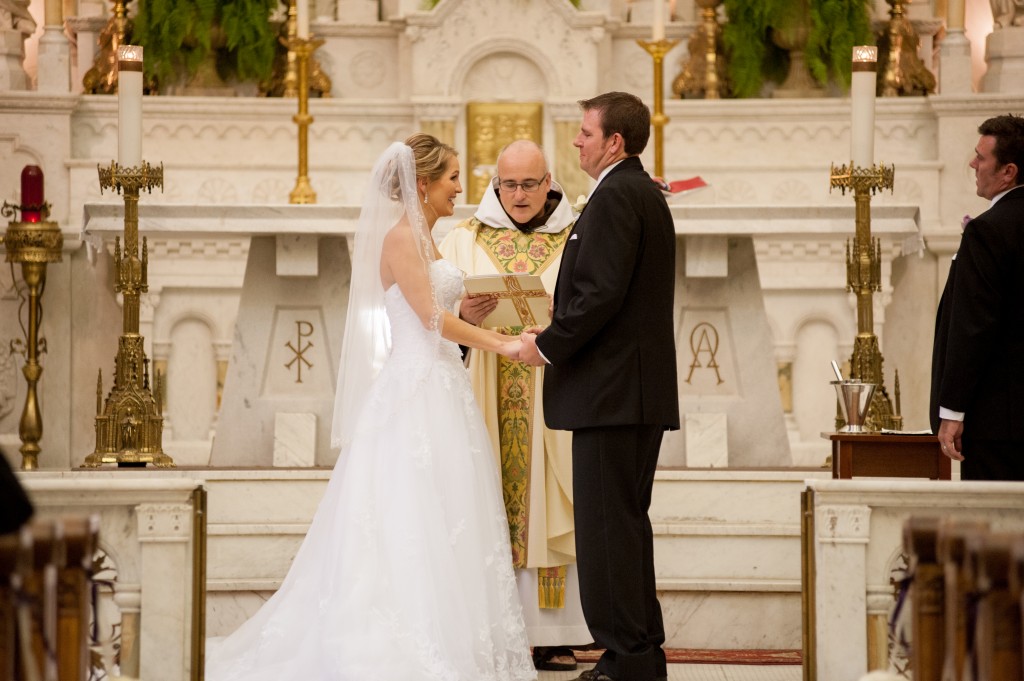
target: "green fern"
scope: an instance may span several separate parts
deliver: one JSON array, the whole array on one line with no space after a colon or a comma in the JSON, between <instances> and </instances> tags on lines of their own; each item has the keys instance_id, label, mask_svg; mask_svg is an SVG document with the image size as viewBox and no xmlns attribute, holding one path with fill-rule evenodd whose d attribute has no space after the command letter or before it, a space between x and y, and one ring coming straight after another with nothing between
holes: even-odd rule
<instances>
[{"instance_id":1,"label":"green fern","mask_svg":"<svg viewBox=\"0 0 1024 681\"><path fill-rule=\"evenodd\" d=\"M260 80L270 75L276 46L276 36L269 17L278 4L277 0L140 0L131 41L145 47L145 66L147 78L160 83L171 83L179 73L194 75L212 50L212 28L217 25L224 32L228 63L242 80Z\"/></svg>"},{"instance_id":2,"label":"green fern","mask_svg":"<svg viewBox=\"0 0 1024 681\"><path fill-rule=\"evenodd\" d=\"M811 29L806 50L807 62L812 74L818 82L824 85L828 83L830 77L834 78L846 88L850 85L852 48L856 45L874 44L875 40L870 24L868 0L815 0L811 4Z\"/></svg>"},{"instance_id":3,"label":"green fern","mask_svg":"<svg viewBox=\"0 0 1024 681\"><path fill-rule=\"evenodd\" d=\"M269 21L269 17L278 4L278 0L224 0L221 11L221 25L227 37L227 49L234 57L233 61L239 78L243 80L263 80L271 74L276 48L276 37L275 32ZM252 17L265 17L264 21L253 21Z\"/></svg>"}]
</instances>

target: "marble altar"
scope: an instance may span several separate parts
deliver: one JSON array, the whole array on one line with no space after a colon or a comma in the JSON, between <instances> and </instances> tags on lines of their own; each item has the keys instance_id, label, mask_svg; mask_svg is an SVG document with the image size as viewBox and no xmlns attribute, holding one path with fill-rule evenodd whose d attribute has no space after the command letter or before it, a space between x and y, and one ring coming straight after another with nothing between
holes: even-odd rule
<instances>
[{"instance_id":1,"label":"marble altar","mask_svg":"<svg viewBox=\"0 0 1024 681\"><path fill-rule=\"evenodd\" d=\"M349 260L346 238L352 235L357 206L190 206L154 204L140 206L140 219L155 246L171 238L182 241L250 237L250 243L232 349L210 456L184 459L180 463L222 466L271 466L276 449L303 450L301 460L331 466L338 454L329 450L333 395L343 327ZM775 366L754 246L756 236L789 234L841 240L853 215L853 206L784 207L736 206L724 210L673 204L679 248L676 299L677 342L681 406L686 427L665 437L661 460L662 466L719 467L792 466ZM874 232L884 243L886 273L905 242L919 237L919 210L911 206L888 206L875 209ZM92 249L110 241L120 230L117 206L85 204L84 238ZM286 443L276 433L277 413L312 416L316 447ZM167 364L169 394L181 383L193 385L203 364L183 369ZM438 240L458 220L472 214L473 206L459 206L455 216L438 223ZM167 418L172 428L178 429L173 405ZM282 428L282 432L301 439L307 436ZM294 239L305 239L306 246L297 250ZM169 437L166 450L176 456ZM154 348L155 361L166 359Z\"/></svg>"}]
</instances>

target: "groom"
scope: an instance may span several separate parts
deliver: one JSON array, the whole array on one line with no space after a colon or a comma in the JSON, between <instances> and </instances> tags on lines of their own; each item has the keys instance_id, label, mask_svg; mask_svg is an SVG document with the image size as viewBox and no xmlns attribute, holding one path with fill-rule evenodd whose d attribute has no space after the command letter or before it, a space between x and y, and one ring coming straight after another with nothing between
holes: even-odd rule
<instances>
[{"instance_id":1,"label":"groom","mask_svg":"<svg viewBox=\"0 0 1024 681\"><path fill-rule=\"evenodd\" d=\"M584 117L574 144L579 150L580 167L597 182L565 246L555 292L551 325L523 335L522 360L537 365L548 363L543 398L547 426L573 432L573 478L578 569L584 615L597 646L607 649L595 667L578 678L589 681L651 681L667 678L662 617L655 586L652 531L648 513L658 455L664 430L679 428L673 317L676 242L673 221L665 199L638 159L650 136L650 111L632 94L611 92L580 102Z\"/></svg>"}]
</instances>

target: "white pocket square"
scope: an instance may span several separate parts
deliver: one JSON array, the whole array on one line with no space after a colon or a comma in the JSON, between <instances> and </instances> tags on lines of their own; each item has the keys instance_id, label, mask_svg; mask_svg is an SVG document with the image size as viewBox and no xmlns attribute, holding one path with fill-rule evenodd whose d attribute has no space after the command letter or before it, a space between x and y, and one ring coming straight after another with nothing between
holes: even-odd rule
<instances>
[{"instance_id":1,"label":"white pocket square","mask_svg":"<svg viewBox=\"0 0 1024 681\"><path fill-rule=\"evenodd\" d=\"M574 240L578 238L578 234L572 234L569 239L570 240Z\"/></svg>"}]
</instances>

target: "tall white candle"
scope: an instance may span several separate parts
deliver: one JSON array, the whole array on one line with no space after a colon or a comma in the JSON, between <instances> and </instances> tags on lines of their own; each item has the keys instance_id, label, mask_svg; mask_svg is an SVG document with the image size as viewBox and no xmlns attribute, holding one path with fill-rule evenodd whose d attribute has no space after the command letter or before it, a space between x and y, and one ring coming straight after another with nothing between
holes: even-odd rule
<instances>
[{"instance_id":1,"label":"tall white candle","mask_svg":"<svg viewBox=\"0 0 1024 681\"><path fill-rule=\"evenodd\" d=\"M851 159L855 167L868 168L873 165L877 49L873 46L854 46L853 51L851 93Z\"/></svg>"},{"instance_id":2,"label":"tall white candle","mask_svg":"<svg viewBox=\"0 0 1024 681\"><path fill-rule=\"evenodd\" d=\"M118 163L122 168L141 167L143 78L143 46L123 45L118 48Z\"/></svg>"},{"instance_id":3,"label":"tall white candle","mask_svg":"<svg viewBox=\"0 0 1024 681\"><path fill-rule=\"evenodd\" d=\"M308 0L297 0L296 11L297 9L297 37L301 39L308 39L310 31L310 13Z\"/></svg>"},{"instance_id":4,"label":"tall white candle","mask_svg":"<svg viewBox=\"0 0 1024 681\"><path fill-rule=\"evenodd\" d=\"M664 0L653 0L652 33L652 41L664 40L665 36L664 19L665 15L664 8Z\"/></svg>"}]
</instances>

